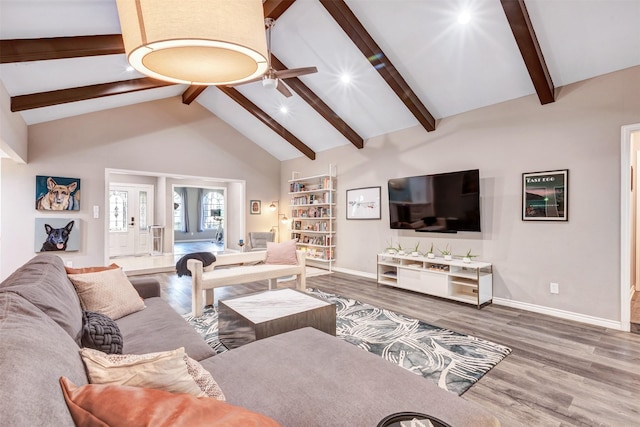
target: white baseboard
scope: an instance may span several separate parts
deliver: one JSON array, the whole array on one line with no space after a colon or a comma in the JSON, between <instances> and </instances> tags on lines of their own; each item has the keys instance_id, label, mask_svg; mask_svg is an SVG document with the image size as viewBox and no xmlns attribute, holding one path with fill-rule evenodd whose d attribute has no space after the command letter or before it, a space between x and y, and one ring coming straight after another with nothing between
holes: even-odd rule
<instances>
[{"instance_id":1,"label":"white baseboard","mask_svg":"<svg viewBox=\"0 0 640 427\"><path fill-rule=\"evenodd\" d=\"M494 297L492 302L497 305L501 305L526 311L534 312L564 319L617 330L624 330L621 322L596 317L578 313L527 303L515 301L507 299ZM362 277L377 280L377 274L348 269L334 266L333 271Z\"/></svg>"},{"instance_id":2,"label":"white baseboard","mask_svg":"<svg viewBox=\"0 0 640 427\"><path fill-rule=\"evenodd\" d=\"M552 316L568 320L570 320L617 330L623 330L622 325L620 321L615 321L573 312L557 309L501 298L493 297L493 303L495 304L524 310Z\"/></svg>"}]
</instances>

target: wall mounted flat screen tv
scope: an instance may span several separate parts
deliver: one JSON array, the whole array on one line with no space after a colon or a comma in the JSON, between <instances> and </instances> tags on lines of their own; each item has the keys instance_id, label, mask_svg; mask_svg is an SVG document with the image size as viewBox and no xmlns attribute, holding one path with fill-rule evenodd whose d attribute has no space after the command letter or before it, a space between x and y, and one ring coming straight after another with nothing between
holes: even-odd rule
<instances>
[{"instance_id":1,"label":"wall mounted flat screen tv","mask_svg":"<svg viewBox=\"0 0 640 427\"><path fill-rule=\"evenodd\" d=\"M388 180L390 223L391 229L411 229L421 232L437 232L480 231L480 198L479 169L393 179Z\"/></svg>"}]
</instances>

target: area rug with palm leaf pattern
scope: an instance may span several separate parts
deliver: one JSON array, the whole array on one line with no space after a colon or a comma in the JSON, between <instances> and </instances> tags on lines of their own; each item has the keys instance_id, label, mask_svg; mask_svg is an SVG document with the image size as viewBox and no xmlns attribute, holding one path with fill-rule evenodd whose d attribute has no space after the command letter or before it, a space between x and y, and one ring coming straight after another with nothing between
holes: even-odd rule
<instances>
[{"instance_id":1,"label":"area rug with palm leaf pattern","mask_svg":"<svg viewBox=\"0 0 640 427\"><path fill-rule=\"evenodd\" d=\"M389 310L382 309L356 300L314 289L308 289L309 293L336 304L337 319L336 336L362 349L378 355L392 363L396 364L435 383L440 387L451 392L461 395L510 353L511 349L505 346L471 336L440 328ZM227 350L218 339L217 310L208 306L201 317L195 318L189 314L183 316L203 337L218 354Z\"/></svg>"}]
</instances>

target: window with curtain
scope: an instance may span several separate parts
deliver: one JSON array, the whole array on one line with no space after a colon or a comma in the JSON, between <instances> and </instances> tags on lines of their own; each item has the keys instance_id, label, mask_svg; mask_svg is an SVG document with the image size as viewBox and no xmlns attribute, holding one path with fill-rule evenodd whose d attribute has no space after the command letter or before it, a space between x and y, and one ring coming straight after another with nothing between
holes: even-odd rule
<instances>
[{"instance_id":1,"label":"window with curtain","mask_svg":"<svg viewBox=\"0 0 640 427\"><path fill-rule=\"evenodd\" d=\"M224 195L222 191L211 190L205 193L202 200L202 212L203 224L205 229L217 229L224 215Z\"/></svg>"},{"instance_id":2,"label":"window with curtain","mask_svg":"<svg viewBox=\"0 0 640 427\"><path fill-rule=\"evenodd\" d=\"M184 231L184 201L181 195L177 191L173 191L173 209L174 231Z\"/></svg>"}]
</instances>

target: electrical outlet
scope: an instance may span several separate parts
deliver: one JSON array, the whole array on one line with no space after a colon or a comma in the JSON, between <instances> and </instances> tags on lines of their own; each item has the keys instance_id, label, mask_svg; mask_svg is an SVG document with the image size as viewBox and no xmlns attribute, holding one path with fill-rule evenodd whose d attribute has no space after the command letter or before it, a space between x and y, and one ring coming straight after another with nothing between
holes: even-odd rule
<instances>
[{"instance_id":1,"label":"electrical outlet","mask_svg":"<svg viewBox=\"0 0 640 427\"><path fill-rule=\"evenodd\" d=\"M550 293L553 294L559 294L559 284L557 283L551 282L550 285Z\"/></svg>"}]
</instances>

